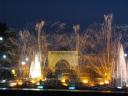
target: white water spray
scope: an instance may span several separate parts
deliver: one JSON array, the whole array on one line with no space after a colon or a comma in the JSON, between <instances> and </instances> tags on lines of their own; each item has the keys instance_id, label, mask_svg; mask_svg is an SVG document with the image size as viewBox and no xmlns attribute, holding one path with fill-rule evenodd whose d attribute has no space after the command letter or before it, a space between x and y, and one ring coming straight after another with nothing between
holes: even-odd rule
<instances>
[{"instance_id":1,"label":"white water spray","mask_svg":"<svg viewBox=\"0 0 128 96\"><path fill-rule=\"evenodd\" d=\"M124 50L122 44L119 44L117 56L117 60L116 64L117 62L116 69L116 74L115 75L116 79L115 77L116 83L116 87L122 87L120 88L125 87L126 87L127 83L127 78L128 80L127 75L127 68L124 54Z\"/></svg>"},{"instance_id":2,"label":"white water spray","mask_svg":"<svg viewBox=\"0 0 128 96\"><path fill-rule=\"evenodd\" d=\"M30 68L30 77L33 78L41 78L41 65L39 64L41 64L40 60L40 56L37 54L36 56L35 54L35 59L36 60L32 61Z\"/></svg>"}]
</instances>

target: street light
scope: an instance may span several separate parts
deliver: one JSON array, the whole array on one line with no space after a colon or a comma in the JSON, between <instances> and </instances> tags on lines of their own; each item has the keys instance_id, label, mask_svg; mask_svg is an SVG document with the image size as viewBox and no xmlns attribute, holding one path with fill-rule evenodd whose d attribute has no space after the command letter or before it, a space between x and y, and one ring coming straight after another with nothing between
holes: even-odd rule
<instances>
[{"instance_id":1,"label":"street light","mask_svg":"<svg viewBox=\"0 0 128 96\"><path fill-rule=\"evenodd\" d=\"M27 63L24 61L22 61L21 64L24 65Z\"/></svg>"},{"instance_id":2,"label":"street light","mask_svg":"<svg viewBox=\"0 0 128 96\"><path fill-rule=\"evenodd\" d=\"M3 37L0 37L0 41L3 41Z\"/></svg>"},{"instance_id":3,"label":"street light","mask_svg":"<svg viewBox=\"0 0 128 96\"><path fill-rule=\"evenodd\" d=\"M4 53L3 58L4 59L8 58L7 57Z\"/></svg>"},{"instance_id":4,"label":"street light","mask_svg":"<svg viewBox=\"0 0 128 96\"><path fill-rule=\"evenodd\" d=\"M127 57L127 53L125 53L124 56Z\"/></svg>"},{"instance_id":5,"label":"street light","mask_svg":"<svg viewBox=\"0 0 128 96\"><path fill-rule=\"evenodd\" d=\"M26 56L25 61L29 61L29 58L27 57Z\"/></svg>"}]
</instances>

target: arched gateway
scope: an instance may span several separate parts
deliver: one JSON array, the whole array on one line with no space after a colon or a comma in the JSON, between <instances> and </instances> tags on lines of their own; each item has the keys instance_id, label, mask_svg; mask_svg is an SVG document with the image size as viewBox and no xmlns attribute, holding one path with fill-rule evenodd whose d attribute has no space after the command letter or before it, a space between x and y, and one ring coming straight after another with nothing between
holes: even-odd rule
<instances>
[{"instance_id":1,"label":"arched gateway","mask_svg":"<svg viewBox=\"0 0 128 96\"><path fill-rule=\"evenodd\" d=\"M74 81L72 80L77 80L77 76L76 71L77 69L75 68L78 68L78 52L76 51L49 51L48 56L48 67L54 72L56 79L60 79L65 78L67 80Z\"/></svg>"},{"instance_id":2,"label":"arched gateway","mask_svg":"<svg viewBox=\"0 0 128 96\"><path fill-rule=\"evenodd\" d=\"M62 59L56 63L55 68L56 69L64 70L69 69L70 69L70 65L66 60Z\"/></svg>"},{"instance_id":3,"label":"arched gateway","mask_svg":"<svg viewBox=\"0 0 128 96\"><path fill-rule=\"evenodd\" d=\"M75 69L78 65L78 52L76 51L49 51L48 54L48 67L52 70L54 71L57 67L62 67L60 66L65 67L67 67L65 66Z\"/></svg>"}]
</instances>

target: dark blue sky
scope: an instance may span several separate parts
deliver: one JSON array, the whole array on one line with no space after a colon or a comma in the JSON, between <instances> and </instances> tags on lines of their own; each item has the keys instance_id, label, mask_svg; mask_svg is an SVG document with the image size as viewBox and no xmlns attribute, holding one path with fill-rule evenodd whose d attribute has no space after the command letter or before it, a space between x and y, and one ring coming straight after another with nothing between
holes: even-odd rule
<instances>
[{"instance_id":1,"label":"dark blue sky","mask_svg":"<svg viewBox=\"0 0 128 96\"><path fill-rule=\"evenodd\" d=\"M128 24L128 0L0 0L0 22L4 22L8 24L8 25L12 27L19 28L26 26L28 24L34 23L40 20L44 20L53 22L57 21L61 21L66 23L69 24L74 24L79 23L83 26L85 26L95 22L99 22L98 23L103 21L103 15L107 13L113 13L114 15L114 23L123 24Z\"/></svg>"}]
</instances>

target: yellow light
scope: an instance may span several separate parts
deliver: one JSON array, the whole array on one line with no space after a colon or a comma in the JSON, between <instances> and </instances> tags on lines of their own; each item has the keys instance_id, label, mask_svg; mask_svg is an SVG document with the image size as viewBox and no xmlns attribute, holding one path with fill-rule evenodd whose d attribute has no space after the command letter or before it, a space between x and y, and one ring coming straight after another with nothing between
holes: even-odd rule
<instances>
[{"instance_id":1,"label":"yellow light","mask_svg":"<svg viewBox=\"0 0 128 96\"><path fill-rule=\"evenodd\" d=\"M17 80L17 84L20 85L24 84L23 83L23 81L21 80Z\"/></svg>"},{"instance_id":2,"label":"yellow light","mask_svg":"<svg viewBox=\"0 0 128 96\"><path fill-rule=\"evenodd\" d=\"M24 83L22 82L18 82L18 85L22 85Z\"/></svg>"},{"instance_id":3,"label":"yellow light","mask_svg":"<svg viewBox=\"0 0 128 96\"><path fill-rule=\"evenodd\" d=\"M36 85L40 85L39 81L38 83L37 81Z\"/></svg>"},{"instance_id":4,"label":"yellow light","mask_svg":"<svg viewBox=\"0 0 128 96\"><path fill-rule=\"evenodd\" d=\"M95 86L94 83L90 83L90 86Z\"/></svg>"},{"instance_id":5,"label":"yellow light","mask_svg":"<svg viewBox=\"0 0 128 96\"><path fill-rule=\"evenodd\" d=\"M64 86L68 86L68 84L67 83L63 83Z\"/></svg>"},{"instance_id":6,"label":"yellow light","mask_svg":"<svg viewBox=\"0 0 128 96\"><path fill-rule=\"evenodd\" d=\"M16 82L12 82L8 85L11 87L13 87L17 85L17 83Z\"/></svg>"},{"instance_id":7,"label":"yellow light","mask_svg":"<svg viewBox=\"0 0 128 96\"><path fill-rule=\"evenodd\" d=\"M65 79L62 79L61 82L64 83L65 83Z\"/></svg>"},{"instance_id":8,"label":"yellow light","mask_svg":"<svg viewBox=\"0 0 128 96\"><path fill-rule=\"evenodd\" d=\"M42 81L46 81L47 79L48 78L44 78L43 80L42 78Z\"/></svg>"},{"instance_id":9,"label":"yellow light","mask_svg":"<svg viewBox=\"0 0 128 96\"><path fill-rule=\"evenodd\" d=\"M35 80L31 80L32 83L36 83L36 81Z\"/></svg>"},{"instance_id":10,"label":"yellow light","mask_svg":"<svg viewBox=\"0 0 128 96\"><path fill-rule=\"evenodd\" d=\"M104 85L104 82L100 82L99 85Z\"/></svg>"},{"instance_id":11,"label":"yellow light","mask_svg":"<svg viewBox=\"0 0 128 96\"><path fill-rule=\"evenodd\" d=\"M16 74L15 69L12 69L11 71L14 76Z\"/></svg>"},{"instance_id":12,"label":"yellow light","mask_svg":"<svg viewBox=\"0 0 128 96\"><path fill-rule=\"evenodd\" d=\"M82 80L82 82L86 84L87 82L88 84L88 80Z\"/></svg>"},{"instance_id":13,"label":"yellow light","mask_svg":"<svg viewBox=\"0 0 128 96\"><path fill-rule=\"evenodd\" d=\"M106 84L109 84L109 81L107 80L106 79L104 83Z\"/></svg>"}]
</instances>

